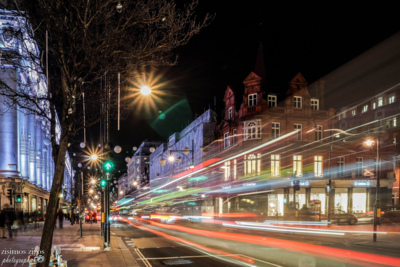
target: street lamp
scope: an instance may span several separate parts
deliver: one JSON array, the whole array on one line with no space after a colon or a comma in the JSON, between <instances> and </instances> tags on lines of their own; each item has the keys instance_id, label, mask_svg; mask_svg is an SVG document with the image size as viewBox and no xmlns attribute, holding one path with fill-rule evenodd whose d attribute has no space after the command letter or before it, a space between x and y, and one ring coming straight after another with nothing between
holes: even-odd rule
<instances>
[{"instance_id":1,"label":"street lamp","mask_svg":"<svg viewBox=\"0 0 400 267\"><path fill-rule=\"evenodd\" d=\"M149 95L151 92L151 91L150 87L146 86L142 86L140 90L141 94L145 96Z\"/></svg>"},{"instance_id":2,"label":"street lamp","mask_svg":"<svg viewBox=\"0 0 400 267\"><path fill-rule=\"evenodd\" d=\"M380 196L379 191L380 187L379 166L380 162L379 145L379 138L377 138L376 141L377 152L376 165L376 194L374 208L373 229L373 241L376 242L377 236L377 225L379 224L379 220L381 212L380 205ZM364 142L364 144L368 146L372 146L374 143L374 141L370 139Z\"/></svg>"},{"instance_id":3,"label":"street lamp","mask_svg":"<svg viewBox=\"0 0 400 267\"><path fill-rule=\"evenodd\" d=\"M191 161L190 168L194 168L194 140L192 140L192 149L190 149L187 147L186 147L182 150L170 150L169 149L170 153L168 157L168 161L173 162L175 161L175 158L172 152L177 152L182 153L189 159L186 155L189 153L191 153ZM166 164L166 160L163 158L162 157L159 161L159 163L162 167L163 166ZM178 157L177 161L180 162L181 162L181 157Z\"/></svg>"}]
</instances>

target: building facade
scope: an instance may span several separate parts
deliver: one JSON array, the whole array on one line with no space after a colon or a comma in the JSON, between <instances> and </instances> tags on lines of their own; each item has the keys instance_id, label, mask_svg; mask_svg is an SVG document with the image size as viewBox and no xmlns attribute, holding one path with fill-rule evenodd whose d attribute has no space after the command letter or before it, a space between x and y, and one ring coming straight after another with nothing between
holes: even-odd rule
<instances>
[{"instance_id":1,"label":"building facade","mask_svg":"<svg viewBox=\"0 0 400 267\"><path fill-rule=\"evenodd\" d=\"M0 97L0 177L0 207L9 204L16 209L20 209L28 213L36 211L40 214L45 214L51 188L54 171L54 163L52 157L52 147L50 141L50 121L29 112L20 106L16 108L9 108L7 104L8 99ZM1 70L0 78L10 87L15 89L24 82L20 81L35 80L39 81L31 89L33 94L41 94L47 92L46 79L34 71L28 72L17 69L12 65L3 60L1 64ZM6 35L4 29L8 27L18 27L23 24L8 11L0 10L0 30L2 34L0 41L0 47L2 55L14 50L24 51L22 41ZM64 174L64 188L69 189L64 191L60 205L62 206L71 201L72 171L69 156L66 154L66 166ZM23 61L19 64L27 64L27 68L33 70L37 68L36 63ZM57 126L57 138L59 137L60 131L59 123ZM23 40L29 40L25 36ZM35 47L34 42L30 46Z\"/></svg>"}]
</instances>

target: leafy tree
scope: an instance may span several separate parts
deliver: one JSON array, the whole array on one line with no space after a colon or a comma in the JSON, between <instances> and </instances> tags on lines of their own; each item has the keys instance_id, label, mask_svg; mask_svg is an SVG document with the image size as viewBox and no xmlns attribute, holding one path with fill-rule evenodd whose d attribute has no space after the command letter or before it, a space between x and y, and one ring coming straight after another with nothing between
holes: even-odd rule
<instances>
[{"instance_id":1,"label":"leafy tree","mask_svg":"<svg viewBox=\"0 0 400 267\"><path fill-rule=\"evenodd\" d=\"M7 1L1 0L0 8L10 10L16 18L15 24L4 30L3 34L7 34L18 40L21 49L3 51L2 56L3 63L14 65L14 69L18 69L23 73L34 74L40 79L16 80L18 86L14 88L4 79L0 85L0 93L3 97L3 102L11 108L23 108L24 112L45 118L49 123L55 170L40 247L45 253L43 266L48 266L58 202L62 187L66 153L70 142L76 134L102 120L116 103L115 98L109 98L117 88L117 73L127 78L133 73L143 73L150 68L177 64L177 58L174 52L177 47L187 44L189 40L212 21L212 16L206 14L199 21L195 15L197 0L186 5L168 0L136 0L119 2L114 0L19 0ZM56 114L62 131L58 142L56 139ZM47 77L47 90L42 90L38 83ZM29 44L28 40L34 40L37 45L37 49ZM30 61L36 64L25 64Z\"/></svg>"}]
</instances>

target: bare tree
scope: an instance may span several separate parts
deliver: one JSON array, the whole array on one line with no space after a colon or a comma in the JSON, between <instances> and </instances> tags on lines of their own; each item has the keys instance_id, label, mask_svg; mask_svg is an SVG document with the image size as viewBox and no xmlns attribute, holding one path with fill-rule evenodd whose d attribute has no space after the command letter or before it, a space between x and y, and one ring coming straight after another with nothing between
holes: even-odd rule
<instances>
[{"instance_id":1,"label":"bare tree","mask_svg":"<svg viewBox=\"0 0 400 267\"><path fill-rule=\"evenodd\" d=\"M118 72L125 78L133 72L140 73L147 68L168 65L173 65L177 63L174 49L185 44L211 22L212 17L207 14L198 21L195 15L197 1L180 5L169 0L137 0L133 1L97 0L16 0L0 2L0 8L10 10L15 18L15 23L1 33L13 37L23 49L10 49L2 53L2 63L12 65L23 73L34 74L37 79L17 80L18 86L13 88L5 79L1 82L0 92L7 106L23 108L24 112L44 117L49 123L55 170L40 247L45 253L43 266L48 266L49 262L59 194L61 193L65 163L65 156L71 139L84 128L96 124L104 117L105 109L101 108L116 88L115 83ZM62 131L58 141L56 134L56 117ZM43 88L39 83L43 80L47 81L47 90L38 90L33 88ZM85 122L83 122L83 101L85 101ZM29 40L34 40L37 47L31 46Z\"/></svg>"}]
</instances>

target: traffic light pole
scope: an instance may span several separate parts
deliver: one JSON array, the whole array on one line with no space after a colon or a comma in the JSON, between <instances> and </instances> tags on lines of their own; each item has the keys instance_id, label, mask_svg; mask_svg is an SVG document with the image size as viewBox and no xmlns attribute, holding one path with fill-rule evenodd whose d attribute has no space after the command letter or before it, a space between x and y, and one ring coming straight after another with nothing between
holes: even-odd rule
<instances>
[{"instance_id":1,"label":"traffic light pole","mask_svg":"<svg viewBox=\"0 0 400 267\"><path fill-rule=\"evenodd\" d=\"M111 250L110 233L109 211L110 210L109 205L109 197L110 195L109 190L111 177L109 172L106 172L105 177L106 175L105 179L107 182L104 188L105 189L104 196L105 204L104 211L105 216L104 225L104 249L105 251L109 251Z\"/></svg>"},{"instance_id":2,"label":"traffic light pole","mask_svg":"<svg viewBox=\"0 0 400 267\"><path fill-rule=\"evenodd\" d=\"M104 190L102 187L101 192L101 231L100 235L103 239L104 237L104 219L103 221L104 211L105 204L104 195Z\"/></svg>"}]
</instances>

